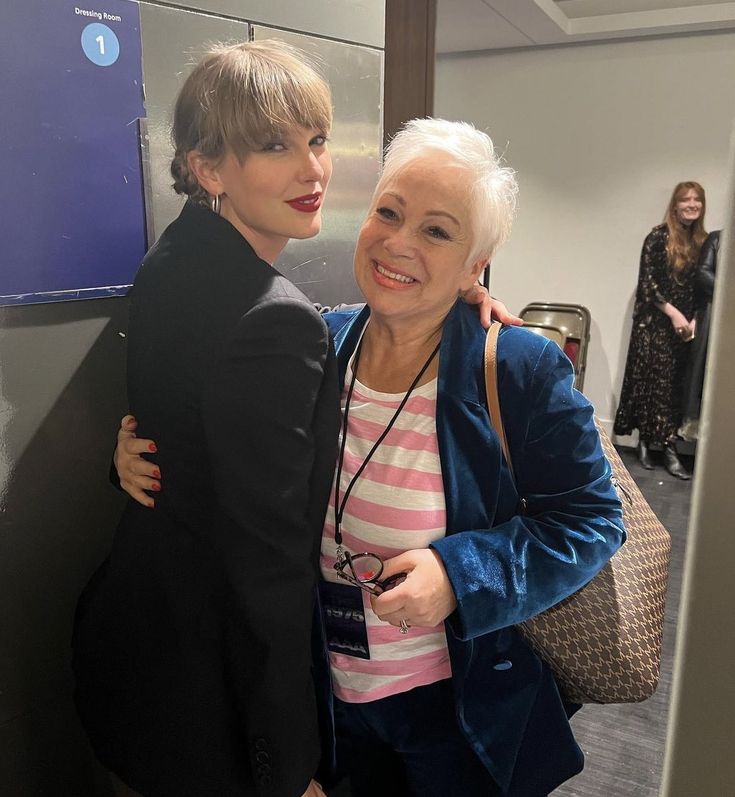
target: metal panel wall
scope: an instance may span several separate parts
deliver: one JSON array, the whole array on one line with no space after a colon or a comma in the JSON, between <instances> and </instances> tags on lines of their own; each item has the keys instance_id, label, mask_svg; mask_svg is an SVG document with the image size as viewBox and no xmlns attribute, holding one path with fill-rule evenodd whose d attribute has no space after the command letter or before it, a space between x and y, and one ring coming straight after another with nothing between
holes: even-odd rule
<instances>
[{"instance_id":1,"label":"metal panel wall","mask_svg":"<svg viewBox=\"0 0 735 797\"><path fill-rule=\"evenodd\" d=\"M379 48L384 47L385 0L313 0L309 3L267 0L191 0L179 2L169 2L162 0L162 4L184 6L213 13L251 21L260 25L302 32L335 39L353 42Z\"/></svg>"},{"instance_id":2,"label":"metal panel wall","mask_svg":"<svg viewBox=\"0 0 735 797\"><path fill-rule=\"evenodd\" d=\"M335 115L330 145L335 167L325 207L323 231L316 239L291 242L276 265L315 301L325 304L359 300L352 276L352 258L357 231L364 216L379 172L381 145L381 109L383 74L383 53L379 50L275 29L253 26L253 38L260 39L275 37L293 44L313 56L332 86ZM172 100L197 57L210 41L239 41L247 39L250 30L247 23L179 9L143 4L141 11L148 136L147 168L150 182L152 226L156 238L180 210L183 200L172 191L169 165L172 154L170 131ZM172 29L177 32L176 38L169 36Z\"/></svg>"},{"instance_id":3,"label":"metal panel wall","mask_svg":"<svg viewBox=\"0 0 735 797\"><path fill-rule=\"evenodd\" d=\"M121 298L0 308L0 684L0 794L15 797L43 795L102 797L110 794L106 776L93 757L72 705L69 657L74 605L85 581L109 550L112 532L121 507L121 499L106 478L117 419L125 408L124 340L118 333L125 329L127 300Z\"/></svg>"},{"instance_id":4,"label":"metal panel wall","mask_svg":"<svg viewBox=\"0 0 735 797\"><path fill-rule=\"evenodd\" d=\"M334 170L325 205L323 229L315 239L291 242L277 262L277 267L315 301L325 304L358 301L360 297L352 276L352 260L357 233L366 213L380 167L382 133L381 116L383 73L383 52L363 47L254 26L253 33L255 39L278 38L300 48L314 57L332 86L335 112L330 147L334 164Z\"/></svg>"},{"instance_id":5,"label":"metal panel wall","mask_svg":"<svg viewBox=\"0 0 735 797\"><path fill-rule=\"evenodd\" d=\"M146 169L151 203L148 209L155 240L180 211L185 199L176 194L171 187L170 163L173 155L170 132L174 98L200 55L210 42L223 41L229 42L247 41L249 37L249 25L245 22L217 17L195 12L141 3L141 18L148 141L146 156Z\"/></svg>"}]
</instances>

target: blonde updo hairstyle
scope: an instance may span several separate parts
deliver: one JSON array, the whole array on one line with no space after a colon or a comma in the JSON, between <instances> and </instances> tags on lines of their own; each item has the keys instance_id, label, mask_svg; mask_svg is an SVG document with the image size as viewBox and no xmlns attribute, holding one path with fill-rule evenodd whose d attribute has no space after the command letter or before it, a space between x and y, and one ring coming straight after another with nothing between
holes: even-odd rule
<instances>
[{"instance_id":1,"label":"blonde updo hairstyle","mask_svg":"<svg viewBox=\"0 0 735 797\"><path fill-rule=\"evenodd\" d=\"M502 163L489 136L468 123L429 118L411 120L394 136L387 147L382 172L373 196L373 203L389 181L419 158L442 154L449 157L453 164L464 170L470 178L470 195L472 226L471 235L472 245L467 264L471 265L482 259L486 264L510 234L516 210L518 187L514 171Z\"/></svg>"},{"instance_id":2,"label":"blonde updo hairstyle","mask_svg":"<svg viewBox=\"0 0 735 797\"><path fill-rule=\"evenodd\" d=\"M179 93L174 108L172 135L175 154L171 164L174 190L200 203L209 204L209 198L188 165L188 154L195 150L215 164L230 150L242 163L248 153L261 150L269 143L282 137L288 129L298 126L328 134L332 123L332 101L329 85L301 51L278 40L264 40L228 45L214 45L202 58L186 80Z\"/></svg>"}]
</instances>

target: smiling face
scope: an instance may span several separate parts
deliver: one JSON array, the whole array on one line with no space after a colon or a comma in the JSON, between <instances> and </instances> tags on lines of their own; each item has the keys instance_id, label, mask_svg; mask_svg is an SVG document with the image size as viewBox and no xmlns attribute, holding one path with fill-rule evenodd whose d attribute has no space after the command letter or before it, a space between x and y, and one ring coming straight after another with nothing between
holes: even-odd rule
<instances>
[{"instance_id":1,"label":"smiling face","mask_svg":"<svg viewBox=\"0 0 735 797\"><path fill-rule=\"evenodd\" d=\"M216 165L200 164L199 181L210 195L221 194L221 213L246 239L260 257L270 263L274 261L290 238L303 239L315 236L321 230L321 207L332 172L332 163L324 132L297 127L267 143L262 150L248 153L241 162L230 150Z\"/></svg>"},{"instance_id":2,"label":"smiling face","mask_svg":"<svg viewBox=\"0 0 735 797\"><path fill-rule=\"evenodd\" d=\"M701 217L703 206L702 198L694 188L689 188L676 199L675 212L677 218L681 224L687 227Z\"/></svg>"},{"instance_id":3,"label":"smiling face","mask_svg":"<svg viewBox=\"0 0 735 797\"><path fill-rule=\"evenodd\" d=\"M385 183L375 197L359 235L354 262L355 276L375 319L395 324L439 326L462 290L467 290L477 278L484 265L484 261L468 264L472 243L470 175L445 156L438 154L418 158Z\"/></svg>"}]
</instances>

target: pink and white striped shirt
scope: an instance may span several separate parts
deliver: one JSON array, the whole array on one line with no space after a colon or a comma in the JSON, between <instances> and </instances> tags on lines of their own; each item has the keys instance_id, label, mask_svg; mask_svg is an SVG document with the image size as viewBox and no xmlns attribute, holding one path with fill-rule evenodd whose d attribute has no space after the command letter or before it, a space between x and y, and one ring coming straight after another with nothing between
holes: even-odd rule
<instances>
[{"instance_id":1,"label":"pink and white striped shirt","mask_svg":"<svg viewBox=\"0 0 735 797\"><path fill-rule=\"evenodd\" d=\"M386 560L408 550L426 548L431 542L444 536L446 531L446 513L435 421L437 383L435 379L425 385L415 388L388 435L378 448L353 488L345 506L341 527L344 547L353 553L374 552ZM431 628L412 627L406 636L397 628L381 621L372 611L368 595L362 592L370 655L369 660L333 652L329 654L335 696L346 702L367 702L403 692L450 677L451 671L444 624ZM356 381L350 403L346 446L340 485L340 499L373 445L388 424L404 395L376 392ZM334 485L322 537L321 570L325 580L341 583L334 570L336 547L334 536ZM343 410L352 374L348 367L342 399Z\"/></svg>"}]
</instances>

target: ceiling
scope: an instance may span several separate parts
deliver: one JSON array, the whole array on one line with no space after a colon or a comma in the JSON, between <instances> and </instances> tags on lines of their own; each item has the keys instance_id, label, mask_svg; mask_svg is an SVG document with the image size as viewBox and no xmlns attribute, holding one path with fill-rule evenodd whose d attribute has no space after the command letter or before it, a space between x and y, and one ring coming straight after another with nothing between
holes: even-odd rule
<instances>
[{"instance_id":1,"label":"ceiling","mask_svg":"<svg viewBox=\"0 0 735 797\"><path fill-rule=\"evenodd\" d=\"M438 0L436 41L438 53L555 45L585 41L735 29L735 3L724 0L556 0Z\"/></svg>"}]
</instances>

